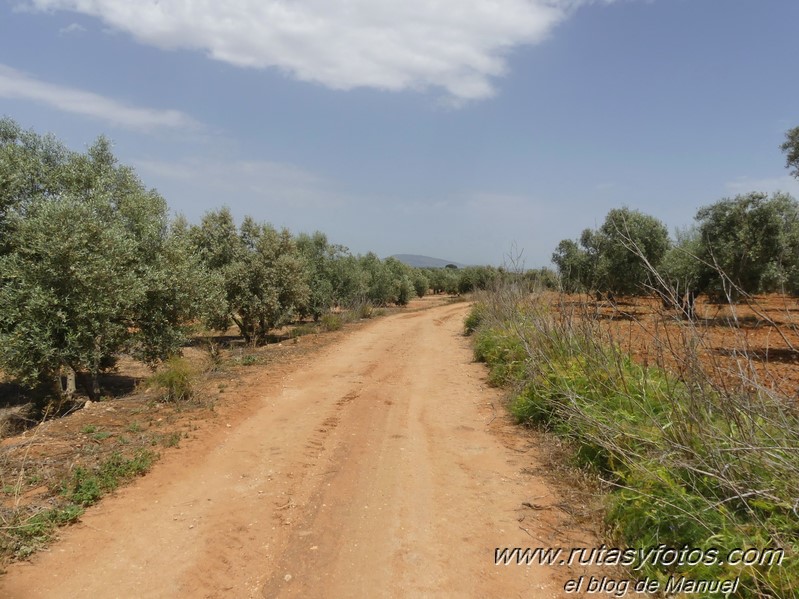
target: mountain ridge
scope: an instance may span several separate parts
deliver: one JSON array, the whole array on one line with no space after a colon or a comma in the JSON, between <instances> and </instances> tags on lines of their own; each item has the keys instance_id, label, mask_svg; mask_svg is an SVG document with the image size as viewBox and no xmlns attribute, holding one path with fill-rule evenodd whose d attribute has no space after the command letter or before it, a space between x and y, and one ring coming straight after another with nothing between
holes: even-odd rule
<instances>
[{"instance_id":1,"label":"mountain ridge","mask_svg":"<svg viewBox=\"0 0 799 599\"><path fill-rule=\"evenodd\" d=\"M461 263L423 255L409 254L396 254L391 256L392 257L409 266L419 268L443 268L450 264L462 268L467 266Z\"/></svg>"}]
</instances>

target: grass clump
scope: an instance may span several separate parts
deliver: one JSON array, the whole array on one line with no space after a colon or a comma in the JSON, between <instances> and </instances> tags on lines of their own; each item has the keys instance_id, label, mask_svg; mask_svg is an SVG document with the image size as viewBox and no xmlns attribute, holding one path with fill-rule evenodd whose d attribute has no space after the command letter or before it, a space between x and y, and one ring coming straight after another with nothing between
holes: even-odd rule
<instances>
[{"instance_id":1,"label":"grass clump","mask_svg":"<svg viewBox=\"0 0 799 599\"><path fill-rule=\"evenodd\" d=\"M480 303L472 305L472 308L464 321L464 332L466 336L473 334L484 320L485 314L485 305Z\"/></svg>"},{"instance_id":2,"label":"grass clump","mask_svg":"<svg viewBox=\"0 0 799 599\"><path fill-rule=\"evenodd\" d=\"M254 365L260 363L259 355L254 354L246 354L240 357L239 363L244 366L249 366Z\"/></svg>"},{"instance_id":3,"label":"grass clump","mask_svg":"<svg viewBox=\"0 0 799 599\"><path fill-rule=\"evenodd\" d=\"M178 447L180 442L181 436L179 432L174 432L160 436L160 443L163 447L167 448L174 447Z\"/></svg>"},{"instance_id":4,"label":"grass clump","mask_svg":"<svg viewBox=\"0 0 799 599\"><path fill-rule=\"evenodd\" d=\"M206 338L201 341L201 346L205 351L207 358L207 372L215 372L221 369L224 363L224 357L220 343L209 338Z\"/></svg>"},{"instance_id":5,"label":"grass clump","mask_svg":"<svg viewBox=\"0 0 799 599\"><path fill-rule=\"evenodd\" d=\"M503 295L501 290L483 297L480 320L474 336L475 356L488 364L491 382L513 388L509 409L520 423L538 426L570 441L576 461L607 483L606 520L608 537L626 547L716 548L722 557L734 549L778 549L785 552L779 564L732 565L726 562L673 565L645 565L635 574L665 580L671 575L700 579L726 580L739 578L737 597L791 597L799 586L799 415L792 402L746 380L719 385L697 368L680 378L660 367L642 366L621 350L590 318L574 319L543 306L533 296ZM699 350L689 339L683 348L673 348L685 354ZM700 365L696 355L682 361Z\"/></svg>"},{"instance_id":6,"label":"grass clump","mask_svg":"<svg viewBox=\"0 0 799 599\"><path fill-rule=\"evenodd\" d=\"M26 559L46 545L52 539L57 527L76 522L84 511L81 506L73 504L66 505L32 513L15 512L11 520L5 521L2 533L0 537L0 555L12 556L18 559Z\"/></svg>"},{"instance_id":7,"label":"grass clump","mask_svg":"<svg viewBox=\"0 0 799 599\"><path fill-rule=\"evenodd\" d=\"M296 341L300 337L307 335L317 333L317 327L315 323L308 323L296 324L291 330L290 336Z\"/></svg>"},{"instance_id":8,"label":"grass clump","mask_svg":"<svg viewBox=\"0 0 799 599\"><path fill-rule=\"evenodd\" d=\"M527 369L528 357L521 342L511 329L499 327L477 331L474 342L474 355L477 360L490 364L489 381L493 386L501 386L522 379Z\"/></svg>"},{"instance_id":9,"label":"grass clump","mask_svg":"<svg viewBox=\"0 0 799 599\"><path fill-rule=\"evenodd\" d=\"M161 395L162 400L170 402L186 401L195 396L194 381L195 373L189 361L181 357L173 357L166 361L162 368L150 378L149 385L158 389Z\"/></svg>"},{"instance_id":10,"label":"grass clump","mask_svg":"<svg viewBox=\"0 0 799 599\"><path fill-rule=\"evenodd\" d=\"M321 316L320 321L321 328L325 331L336 331L341 329L344 323L344 320L341 315L334 313L330 312Z\"/></svg>"},{"instance_id":11,"label":"grass clump","mask_svg":"<svg viewBox=\"0 0 799 599\"><path fill-rule=\"evenodd\" d=\"M144 474L150 469L158 455L148 449L140 449L132 458L126 458L120 452L115 452L98 466L94 468L75 467L71 476L62 486L61 495L74 504L85 507L93 504L104 495L116 489L122 481Z\"/></svg>"},{"instance_id":12,"label":"grass clump","mask_svg":"<svg viewBox=\"0 0 799 599\"><path fill-rule=\"evenodd\" d=\"M375 310L372 304L368 302L363 303L354 310L360 319L369 319L375 317Z\"/></svg>"},{"instance_id":13,"label":"grass clump","mask_svg":"<svg viewBox=\"0 0 799 599\"><path fill-rule=\"evenodd\" d=\"M73 469L68 478L60 484L59 494L50 502L56 504L50 508L36 511L32 507L0 510L0 556L12 556L18 559L25 559L45 546L53 537L58 527L75 522L83 513L85 508L95 503L104 495L114 490L124 481L146 473L157 458L157 454L147 449L141 449L130 458L116 452L95 467L87 467L79 466Z\"/></svg>"}]
</instances>

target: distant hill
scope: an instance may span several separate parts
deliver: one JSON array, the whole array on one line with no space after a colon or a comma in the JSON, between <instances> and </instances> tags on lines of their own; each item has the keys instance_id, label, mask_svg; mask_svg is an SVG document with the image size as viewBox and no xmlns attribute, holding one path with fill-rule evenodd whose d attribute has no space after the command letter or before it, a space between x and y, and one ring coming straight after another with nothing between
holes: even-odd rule
<instances>
[{"instance_id":1,"label":"distant hill","mask_svg":"<svg viewBox=\"0 0 799 599\"><path fill-rule=\"evenodd\" d=\"M449 264L453 264L459 268L465 267L466 265L460 263L422 255L404 254L398 254L390 256L409 266L419 268L441 268L445 267Z\"/></svg>"}]
</instances>

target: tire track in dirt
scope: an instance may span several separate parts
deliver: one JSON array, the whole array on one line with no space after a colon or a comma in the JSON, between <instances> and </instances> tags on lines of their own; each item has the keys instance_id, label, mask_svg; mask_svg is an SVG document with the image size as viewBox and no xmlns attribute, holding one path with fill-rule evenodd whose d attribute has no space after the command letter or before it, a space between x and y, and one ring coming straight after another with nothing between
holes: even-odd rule
<instances>
[{"instance_id":1,"label":"tire track in dirt","mask_svg":"<svg viewBox=\"0 0 799 599\"><path fill-rule=\"evenodd\" d=\"M544 506L556 506L560 498L545 482L527 473L533 456L508 449L501 437L509 426L503 418L494 418L489 402L498 403L498 392L485 388L483 366L472 363L469 342L460 333L468 306L457 304L376 320L258 389L260 400L249 417L209 438L206 444L168 455L147 477L88 511L80 524L65 531L61 541L29 563L13 565L0 583L0 597L67 597L559 597L569 570L493 565L495 546L593 545L589 537L578 532L570 539L555 532L563 523L558 511L545 509L519 523L519 506L532 498Z\"/></svg>"}]
</instances>

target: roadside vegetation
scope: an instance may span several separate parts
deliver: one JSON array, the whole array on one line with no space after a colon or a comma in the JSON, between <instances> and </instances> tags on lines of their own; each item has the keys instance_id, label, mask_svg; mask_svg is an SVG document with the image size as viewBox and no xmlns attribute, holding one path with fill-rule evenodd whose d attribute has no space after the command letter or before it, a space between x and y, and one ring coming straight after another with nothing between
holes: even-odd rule
<instances>
[{"instance_id":1,"label":"roadside vegetation","mask_svg":"<svg viewBox=\"0 0 799 599\"><path fill-rule=\"evenodd\" d=\"M595 316L594 308L588 299L580 309L550 294L522 293L506 288L483 294L470 321L479 320L475 334L475 357L488 363L492 383L510 388L509 409L518 422L556 434L570 445L574 461L604 482L607 492L605 519L608 544L627 547L721 548L721 555L734 548L784 548L785 558L780 565L725 566L687 565L670 568L646 566L635 576L665 579L672 575L709 580L741 579L740 597L788 597L799 584L799 520L796 515L796 499L799 495L799 415L793 398L783 397L746 376L737 379L727 370L722 383L702 366L700 331L691 332L682 346L670 346L682 362L691 362L694 367L680 378L665 366L638 364Z\"/></svg>"},{"instance_id":2,"label":"roadside vegetation","mask_svg":"<svg viewBox=\"0 0 799 599\"><path fill-rule=\"evenodd\" d=\"M480 295L465 323L465 333L474 335L475 358L488 363L491 383L509 388L509 410L517 421L560 437L570 448L574 462L600 480L607 492L603 502L607 541L611 546L717 549L721 558L734 549L775 550L777 554L751 553L755 563L676 563L670 566L646 564L634 576L660 579L662 589L670 576L701 580L740 580L735 597L794 597L799 584L799 415L794 386L779 386L763 375L770 356L796 365L798 332L793 314L799 292L799 205L790 195L752 193L720 201L697 212L696 227L670 241L666 228L654 218L626 208L611 211L600 229L584 231L578 241L561 241L553 257L559 271L560 293L552 293L507 280ZM649 298L658 297L659 312L650 322L636 321L625 309ZM754 294L779 292L785 309L780 318L766 310ZM719 302L730 307L724 322L706 316L695 301L704 294L703 310ZM748 333L755 327L768 329L766 348L752 347ZM795 169L797 132L792 130L784 147ZM709 358L720 350L708 341L724 334L726 361ZM631 351L634 335L651 350L644 359ZM625 339L612 320L630 320ZM749 320L737 316L746 309Z\"/></svg>"},{"instance_id":3,"label":"roadside vegetation","mask_svg":"<svg viewBox=\"0 0 799 599\"><path fill-rule=\"evenodd\" d=\"M239 335L251 348L266 344L287 326L299 331L335 330L353 316L368 317L389 306L402 306L429 293L459 294L486 287L499 271L489 267L414 269L393 258L381 259L374 254L352 255L346 247L330 243L322 232L294 234L247 216L238 224L227 207L210 211L195 225L181 216L171 217L165 200L154 190L145 187L132 169L118 163L107 139L101 137L84 154L70 150L55 138L24 130L10 118L0 120L0 383L24 410L18 410L18 425L65 413L81 404L84 396L95 402L108 393L100 384L122 355L130 356L152 368L171 399L191 397L185 374L178 376L179 356L194 335Z\"/></svg>"},{"instance_id":4,"label":"roadside vegetation","mask_svg":"<svg viewBox=\"0 0 799 599\"><path fill-rule=\"evenodd\" d=\"M26 130L10 119L0 119L0 438L8 441L0 452L0 566L6 559L26 557L49 541L58 526L76 521L85 508L130 479L147 471L160 452L193 435L192 420L212 414L216 399L236 387L236 378L255 365L270 366L316 342L300 342L304 335L340 330L346 324L384 315L428 294L460 294L487 287L501 272L491 267L420 269L370 253L354 256L346 247L329 242L324 232L295 234L247 216L239 222L226 207L209 211L198 224L170 214L165 199L142 183L132 169L117 162L108 139L100 138L84 153L72 151L53 137ZM69 414L68 422L55 420Z\"/></svg>"},{"instance_id":5,"label":"roadside vegetation","mask_svg":"<svg viewBox=\"0 0 799 599\"><path fill-rule=\"evenodd\" d=\"M91 466L77 466L64 477L49 496L46 507L29 502L20 502L18 492L22 482L8 483L6 475L2 477L5 483L2 490L3 494L13 506L0 508L0 564L8 558L25 558L46 545L53 537L58 527L77 521L87 507L93 504L128 480L147 473L159 454L149 448L139 448L133 453L116 451ZM108 438L105 433L92 433L95 442ZM31 468L31 475L37 469Z\"/></svg>"}]
</instances>

